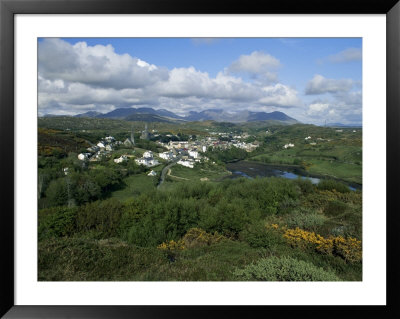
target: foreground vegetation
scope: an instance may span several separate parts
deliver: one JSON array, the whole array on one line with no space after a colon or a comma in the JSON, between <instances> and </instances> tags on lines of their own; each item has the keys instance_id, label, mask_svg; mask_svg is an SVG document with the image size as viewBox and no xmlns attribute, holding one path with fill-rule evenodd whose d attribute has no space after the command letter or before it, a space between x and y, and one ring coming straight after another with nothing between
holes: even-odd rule
<instances>
[{"instance_id":1,"label":"foreground vegetation","mask_svg":"<svg viewBox=\"0 0 400 319\"><path fill-rule=\"evenodd\" d=\"M264 178L255 180L239 179L216 184L204 182L178 183L166 190L146 192L124 203L112 198L94 202L78 207L69 208L64 206L39 210L39 280L324 280L361 280L361 192L351 192L334 182L318 187L301 180L292 181L278 178ZM338 245L321 249L321 238L327 241L322 244L342 240L341 252ZM289 276L294 270L299 276ZM309 240L313 235L319 242Z\"/></svg>"},{"instance_id":2,"label":"foreground vegetation","mask_svg":"<svg viewBox=\"0 0 400 319\"><path fill-rule=\"evenodd\" d=\"M209 159L189 168L178 165L171 165L160 188L160 173L168 163L160 159L160 165L150 169L136 164L133 159L141 156L146 149L156 153L166 150L153 140L141 140L135 135L135 148L119 146L107 157L94 162L81 162L76 155L108 134L112 134L118 141L130 136L131 123L117 120L60 117L39 119L38 172L38 279L42 281L120 281L144 280L155 281L238 281L242 280L299 281L362 281L362 190L351 191L344 182L362 184L362 159L361 130L346 129L339 132L332 128L317 127L312 125L266 126L262 123L240 124L204 122L173 124L169 123L152 123L152 129L158 131L160 141L171 139L185 140L209 135L210 131L237 134L247 133L246 143L257 143L258 147L250 152L237 148L224 149L209 147L205 154ZM229 179L228 163L239 160L257 162L261 165L289 165L309 174L323 179L317 186L303 179L293 180L279 178ZM117 164L112 160L124 154L130 155L128 162ZM294 147L284 149L283 144L293 143ZM148 176L149 170L154 170L158 175ZM144 123L133 123L139 127Z\"/></svg>"}]
</instances>

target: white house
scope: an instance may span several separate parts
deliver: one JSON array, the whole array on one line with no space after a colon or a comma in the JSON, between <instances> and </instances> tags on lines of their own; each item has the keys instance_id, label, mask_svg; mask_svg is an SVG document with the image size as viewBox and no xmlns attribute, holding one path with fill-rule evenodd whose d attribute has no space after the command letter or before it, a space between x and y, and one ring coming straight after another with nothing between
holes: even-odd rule
<instances>
[{"instance_id":1,"label":"white house","mask_svg":"<svg viewBox=\"0 0 400 319\"><path fill-rule=\"evenodd\" d=\"M108 145L105 146L105 149L108 151L112 151L113 150L112 146L108 144Z\"/></svg>"},{"instance_id":2,"label":"white house","mask_svg":"<svg viewBox=\"0 0 400 319\"><path fill-rule=\"evenodd\" d=\"M292 147L296 146L295 145L291 143L287 144L286 143L283 147L286 149Z\"/></svg>"},{"instance_id":3,"label":"white house","mask_svg":"<svg viewBox=\"0 0 400 319\"><path fill-rule=\"evenodd\" d=\"M207 148L204 144L202 147L202 152L206 152Z\"/></svg>"},{"instance_id":4,"label":"white house","mask_svg":"<svg viewBox=\"0 0 400 319\"><path fill-rule=\"evenodd\" d=\"M101 142L100 142L96 145L100 148L105 148L105 145Z\"/></svg>"},{"instance_id":5,"label":"white house","mask_svg":"<svg viewBox=\"0 0 400 319\"><path fill-rule=\"evenodd\" d=\"M162 152L164 153L159 153L159 157L166 160L172 160L173 158L174 157L172 152Z\"/></svg>"},{"instance_id":6,"label":"white house","mask_svg":"<svg viewBox=\"0 0 400 319\"><path fill-rule=\"evenodd\" d=\"M65 175L68 175L69 171L69 168L67 167L62 169L64 170L63 171Z\"/></svg>"},{"instance_id":7,"label":"white house","mask_svg":"<svg viewBox=\"0 0 400 319\"><path fill-rule=\"evenodd\" d=\"M158 160L157 160L153 158L149 159L148 158L148 162L150 166L155 166L159 164Z\"/></svg>"},{"instance_id":8,"label":"white house","mask_svg":"<svg viewBox=\"0 0 400 319\"><path fill-rule=\"evenodd\" d=\"M146 151L143 153L143 157L146 158L152 158L153 156L153 152L151 151Z\"/></svg>"},{"instance_id":9,"label":"white house","mask_svg":"<svg viewBox=\"0 0 400 319\"><path fill-rule=\"evenodd\" d=\"M152 158L148 158L142 157L144 158L135 159L135 162L140 165L143 165L149 167L154 166L159 164L159 162L155 159L151 157Z\"/></svg>"},{"instance_id":10,"label":"white house","mask_svg":"<svg viewBox=\"0 0 400 319\"><path fill-rule=\"evenodd\" d=\"M309 136L304 139L307 140L311 139L311 136Z\"/></svg>"},{"instance_id":11,"label":"white house","mask_svg":"<svg viewBox=\"0 0 400 319\"><path fill-rule=\"evenodd\" d=\"M114 159L114 162L117 163L121 163L127 160L127 156L126 155L122 155L122 156L116 159Z\"/></svg>"},{"instance_id":12,"label":"white house","mask_svg":"<svg viewBox=\"0 0 400 319\"><path fill-rule=\"evenodd\" d=\"M111 142L113 142L115 140L114 137L110 136L106 137L105 136L105 140L110 143Z\"/></svg>"},{"instance_id":13,"label":"white house","mask_svg":"<svg viewBox=\"0 0 400 319\"><path fill-rule=\"evenodd\" d=\"M187 148L189 147L189 143L186 141L170 141L168 144L168 148L170 149L174 147L177 148Z\"/></svg>"},{"instance_id":14,"label":"white house","mask_svg":"<svg viewBox=\"0 0 400 319\"><path fill-rule=\"evenodd\" d=\"M81 153L78 155L78 159L83 161L84 160L88 159L88 153Z\"/></svg>"},{"instance_id":15,"label":"white house","mask_svg":"<svg viewBox=\"0 0 400 319\"><path fill-rule=\"evenodd\" d=\"M151 176L155 176L158 174L154 171L152 170L146 175Z\"/></svg>"},{"instance_id":16,"label":"white house","mask_svg":"<svg viewBox=\"0 0 400 319\"><path fill-rule=\"evenodd\" d=\"M190 150L188 152L189 156L190 156L196 159L199 157L199 153L198 151Z\"/></svg>"},{"instance_id":17,"label":"white house","mask_svg":"<svg viewBox=\"0 0 400 319\"><path fill-rule=\"evenodd\" d=\"M178 164L186 167L192 168L194 167L194 163L192 161L186 160L180 160L176 163Z\"/></svg>"}]
</instances>

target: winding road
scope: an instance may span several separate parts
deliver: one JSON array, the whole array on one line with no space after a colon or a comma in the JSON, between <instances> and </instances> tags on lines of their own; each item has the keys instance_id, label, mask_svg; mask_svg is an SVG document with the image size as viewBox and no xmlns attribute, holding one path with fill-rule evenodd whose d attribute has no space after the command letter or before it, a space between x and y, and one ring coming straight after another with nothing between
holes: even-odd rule
<instances>
[{"instance_id":1,"label":"winding road","mask_svg":"<svg viewBox=\"0 0 400 319\"><path fill-rule=\"evenodd\" d=\"M164 167L161 173L161 175L159 183L157 186L157 188L161 188L160 187L164 181L165 179L165 177L169 169L177 163L177 160L178 162L180 158L177 157L173 162Z\"/></svg>"}]
</instances>

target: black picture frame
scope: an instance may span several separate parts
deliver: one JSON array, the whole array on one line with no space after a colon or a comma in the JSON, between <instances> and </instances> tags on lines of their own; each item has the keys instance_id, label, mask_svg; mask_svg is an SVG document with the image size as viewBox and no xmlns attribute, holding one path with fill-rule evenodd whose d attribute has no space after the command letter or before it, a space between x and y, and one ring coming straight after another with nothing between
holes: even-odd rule
<instances>
[{"instance_id":1,"label":"black picture frame","mask_svg":"<svg viewBox=\"0 0 400 319\"><path fill-rule=\"evenodd\" d=\"M0 149L2 153L0 157L1 205L1 223L0 240L1 244L0 313L5 318L147 318L184 317L188 318L213 317L225 318L234 315L244 317L260 315L269 316L316 316L348 318L363 315L384 318L400 317L397 289L400 277L396 274L396 259L399 240L397 234L399 205L396 196L398 192L395 187L398 177L400 122L400 5L399 0L304 0L262 1L248 0L244 2L205 0L201 1L169 0L32 0L0 0L0 42ZM14 159L14 15L19 14L122 14L132 14L252 14L385 14L387 23L386 35L387 51L387 99L386 112L387 136L386 140L387 150L386 156L387 198L386 207L387 229L387 306L206 306L16 306L14 302L14 176L15 172Z\"/></svg>"}]
</instances>

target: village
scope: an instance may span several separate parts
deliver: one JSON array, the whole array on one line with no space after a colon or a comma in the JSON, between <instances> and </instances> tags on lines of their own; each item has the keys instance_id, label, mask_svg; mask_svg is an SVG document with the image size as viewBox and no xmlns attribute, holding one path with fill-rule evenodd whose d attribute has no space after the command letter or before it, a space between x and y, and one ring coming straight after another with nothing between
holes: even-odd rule
<instances>
[{"instance_id":1,"label":"village","mask_svg":"<svg viewBox=\"0 0 400 319\"><path fill-rule=\"evenodd\" d=\"M167 151L156 153L150 150L145 150L140 157L128 153L120 155L120 157L113 159L114 163L120 164L127 161L132 157L138 165L142 165L149 168L159 165L164 161L169 162L177 162L175 163L192 169L196 163L210 160L204 155L209 149L218 150L226 150L232 147L240 148L248 152L250 152L259 147L259 143L255 141L251 143L247 143L243 141L250 136L246 133L239 135L235 135L232 133L226 133L210 132L207 136L197 139L190 138L188 141L181 141L171 140L165 143L156 140L155 143ZM122 148L135 148L135 132L133 126L130 135L124 142L116 140L113 136L106 136L95 144L87 148L87 152L78 154L78 159L84 162L96 162L106 158L111 158L113 152ZM141 133L140 140L149 140L154 137L158 137L158 134L150 133L146 124L144 129ZM155 176L157 173L151 170L148 176ZM169 133L166 137L173 137Z\"/></svg>"}]
</instances>

